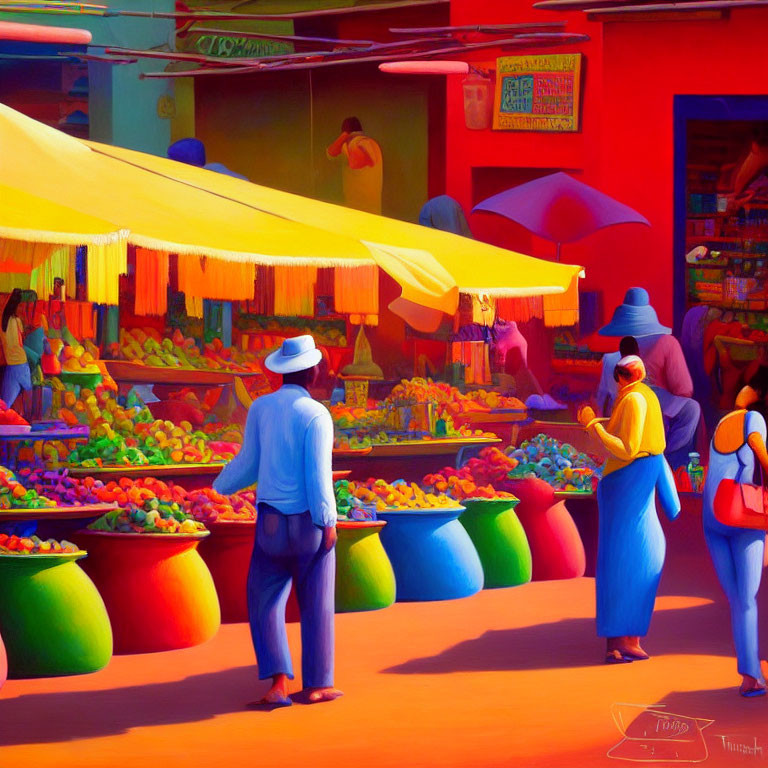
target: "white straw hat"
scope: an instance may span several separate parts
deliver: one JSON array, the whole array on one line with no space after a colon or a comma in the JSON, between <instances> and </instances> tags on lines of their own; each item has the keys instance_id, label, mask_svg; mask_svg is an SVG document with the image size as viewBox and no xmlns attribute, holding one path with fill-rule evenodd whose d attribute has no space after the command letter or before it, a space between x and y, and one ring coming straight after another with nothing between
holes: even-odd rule
<instances>
[{"instance_id":1,"label":"white straw hat","mask_svg":"<svg viewBox=\"0 0 768 768\"><path fill-rule=\"evenodd\" d=\"M266 367L271 371L278 374L286 374L298 372L312 368L319 364L322 358L322 352L316 348L315 341L311 335L304 335L285 339L280 349L270 354L265 361Z\"/></svg>"}]
</instances>

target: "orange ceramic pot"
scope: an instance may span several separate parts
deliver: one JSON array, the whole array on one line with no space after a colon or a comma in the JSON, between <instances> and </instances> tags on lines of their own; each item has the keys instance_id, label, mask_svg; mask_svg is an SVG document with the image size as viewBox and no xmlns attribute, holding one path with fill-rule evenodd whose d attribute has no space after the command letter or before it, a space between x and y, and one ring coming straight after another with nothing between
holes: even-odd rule
<instances>
[{"instance_id":1,"label":"orange ceramic pot","mask_svg":"<svg viewBox=\"0 0 768 768\"><path fill-rule=\"evenodd\" d=\"M104 600L113 630L115 653L143 653L172 650L199 645L214 636L220 625L221 613L213 577L197 551L199 542L209 533L183 535L173 534L117 533L96 531L81 531L72 537L89 555L82 567L95 583Z\"/></svg>"},{"instance_id":2,"label":"orange ceramic pot","mask_svg":"<svg viewBox=\"0 0 768 768\"><path fill-rule=\"evenodd\" d=\"M213 579L221 608L222 621L228 623L247 622L249 618L247 599L247 581L255 535L255 521L223 521L206 524L212 533L208 538L200 542L199 552L209 569Z\"/></svg>"}]
</instances>

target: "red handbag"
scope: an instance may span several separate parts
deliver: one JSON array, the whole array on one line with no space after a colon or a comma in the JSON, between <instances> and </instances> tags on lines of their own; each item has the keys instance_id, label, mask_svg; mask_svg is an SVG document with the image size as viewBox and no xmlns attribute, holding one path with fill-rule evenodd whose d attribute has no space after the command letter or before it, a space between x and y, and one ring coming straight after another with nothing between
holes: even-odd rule
<instances>
[{"instance_id":1,"label":"red handbag","mask_svg":"<svg viewBox=\"0 0 768 768\"><path fill-rule=\"evenodd\" d=\"M733 479L723 479L719 484L716 491L713 505L715 518L722 524L734 527L751 529L768 530L768 516L765 510L763 487L751 484L743 483Z\"/></svg>"}]
</instances>

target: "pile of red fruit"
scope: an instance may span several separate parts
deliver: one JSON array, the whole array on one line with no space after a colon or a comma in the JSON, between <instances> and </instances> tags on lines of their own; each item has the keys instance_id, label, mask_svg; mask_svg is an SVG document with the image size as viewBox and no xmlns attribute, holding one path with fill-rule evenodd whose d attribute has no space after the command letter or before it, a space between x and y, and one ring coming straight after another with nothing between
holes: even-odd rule
<instances>
[{"instance_id":1,"label":"pile of red fruit","mask_svg":"<svg viewBox=\"0 0 768 768\"><path fill-rule=\"evenodd\" d=\"M37 536L27 537L19 537L2 533L0 537L0 555L36 555L65 554L81 551L76 545L65 540L59 542L53 539L41 540Z\"/></svg>"},{"instance_id":2,"label":"pile of red fruit","mask_svg":"<svg viewBox=\"0 0 768 768\"><path fill-rule=\"evenodd\" d=\"M204 523L220 521L251 521L256 520L255 494L251 492L243 492L229 496L222 495L211 488L206 488L200 490L188 492L188 505L185 510L197 520Z\"/></svg>"},{"instance_id":3,"label":"pile of red fruit","mask_svg":"<svg viewBox=\"0 0 768 768\"><path fill-rule=\"evenodd\" d=\"M11 408L10 409L3 400L0 400L0 427L15 426L15 427L24 426L29 426L28 421L23 418L20 414Z\"/></svg>"},{"instance_id":4,"label":"pile of red fruit","mask_svg":"<svg viewBox=\"0 0 768 768\"><path fill-rule=\"evenodd\" d=\"M507 478L509 473L517 466L518 462L493 446L482 449L479 457L470 459L461 469L447 467L437 473L424 476L423 484L437 493L445 493L457 500L476 498L494 499L499 498L514 498L513 494L496 490Z\"/></svg>"}]
</instances>

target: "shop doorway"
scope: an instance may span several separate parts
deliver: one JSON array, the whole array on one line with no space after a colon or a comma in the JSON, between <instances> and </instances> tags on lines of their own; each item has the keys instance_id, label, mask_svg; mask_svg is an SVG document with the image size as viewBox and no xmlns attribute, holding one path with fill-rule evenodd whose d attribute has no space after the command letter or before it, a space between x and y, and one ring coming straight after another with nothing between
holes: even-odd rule
<instances>
[{"instance_id":1,"label":"shop doorway","mask_svg":"<svg viewBox=\"0 0 768 768\"><path fill-rule=\"evenodd\" d=\"M675 218L674 249L675 331L680 334L685 313L694 306L713 306L736 313L737 318L753 326L768 329L768 166L763 169L754 157L746 167L745 162L755 146L768 143L768 97L711 97L677 96L675 100ZM686 262L686 254L699 245L708 249L708 257L694 264Z\"/></svg>"}]
</instances>

